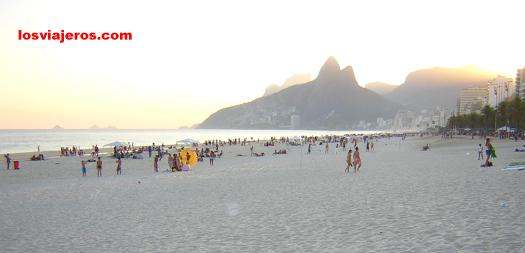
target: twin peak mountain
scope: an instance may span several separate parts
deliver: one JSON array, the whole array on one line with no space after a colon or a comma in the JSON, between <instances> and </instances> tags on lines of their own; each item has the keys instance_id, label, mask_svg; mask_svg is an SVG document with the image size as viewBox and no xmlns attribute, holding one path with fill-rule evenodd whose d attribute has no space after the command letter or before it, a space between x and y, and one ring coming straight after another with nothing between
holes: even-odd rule
<instances>
[{"instance_id":1,"label":"twin peak mountain","mask_svg":"<svg viewBox=\"0 0 525 253\"><path fill-rule=\"evenodd\" d=\"M375 93L358 85L352 67L348 66L342 69L334 57L329 57L321 68L317 77L313 80L304 84L291 86L276 93L256 99L250 102L222 109L211 115L197 127L200 128L231 129L348 129L361 120L372 121L379 117L390 118L400 109L400 105L390 101Z\"/></svg>"}]
</instances>

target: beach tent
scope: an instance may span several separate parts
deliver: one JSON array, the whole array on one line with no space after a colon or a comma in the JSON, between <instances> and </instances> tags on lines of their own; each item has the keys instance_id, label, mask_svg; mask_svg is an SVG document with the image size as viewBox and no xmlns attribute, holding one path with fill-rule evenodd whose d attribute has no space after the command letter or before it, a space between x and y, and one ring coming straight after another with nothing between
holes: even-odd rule
<instances>
[{"instance_id":1,"label":"beach tent","mask_svg":"<svg viewBox=\"0 0 525 253\"><path fill-rule=\"evenodd\" d=\"M196 150L188 149L182 149L179 153L179 158L182 164L188 164L191 166L195 165L198 161L197 154L195 151ZM187 158L187 156L189 153L190 157L189 162Z\"/></svg>"},{"instance_id":2,"label":"beach tent","mask_svg":"<svg viewBox=\"0 0 525 253\"><path fill-rule=\"evenodd\" d=\"M117 141L109 143L105 145L103 146L105 147L115 147L128 146L128 143Z\"/></svg>"},{"instance_id":3,"label":"beach tent","mask_svg":"<svg viewBox=\"0 0 525 253\"><path fill-rule=\"evenodd\" d=\"M501 127L497 130L499 131L514 132L514 129L509 127L510 126L505 126Z\"/></svg>"}]
</instances>

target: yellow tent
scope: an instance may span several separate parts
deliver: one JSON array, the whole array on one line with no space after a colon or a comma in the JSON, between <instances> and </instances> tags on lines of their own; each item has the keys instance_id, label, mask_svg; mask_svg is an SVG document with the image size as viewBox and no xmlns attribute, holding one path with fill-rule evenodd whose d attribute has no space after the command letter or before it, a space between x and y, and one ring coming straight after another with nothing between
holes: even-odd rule
<instances>
[{"instance_id":1,"label":"yellow tent","mask_svg":"<svg viewBox=\"0 0 525 253\"><path fill-rule=\"evenodd\" d=\"M188 149L184 149L179 152L179 158L181 162L181 164L188 164L191 166L195 165L198 161L197 154L194 150ZM189 158L188 156L189 154Z\"/></svg>"}]
</instances>

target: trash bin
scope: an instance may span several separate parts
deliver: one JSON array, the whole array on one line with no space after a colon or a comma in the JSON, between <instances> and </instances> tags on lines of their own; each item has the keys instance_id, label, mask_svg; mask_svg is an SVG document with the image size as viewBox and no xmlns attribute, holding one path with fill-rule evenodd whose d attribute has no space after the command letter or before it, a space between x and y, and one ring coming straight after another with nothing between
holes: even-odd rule
<instances>
[{"instance_id":1,"label":"trash bin","mask_svg":"<svg viewBox=\"0 0 525 253\"><path fill-rule=\"evenodd\" d=\"M20 166L19 161L13 161L14 170L19 170L20 169L19 164Z\"/></svg>"}]
</instances>

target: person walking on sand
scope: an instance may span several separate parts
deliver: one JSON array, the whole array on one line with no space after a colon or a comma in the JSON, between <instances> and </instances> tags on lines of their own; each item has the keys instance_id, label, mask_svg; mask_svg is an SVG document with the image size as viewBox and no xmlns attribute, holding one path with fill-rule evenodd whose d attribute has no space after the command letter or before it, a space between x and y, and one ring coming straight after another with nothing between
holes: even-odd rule
<instances>
[{"instance_id":1,"label":"person walking on sand","mask_svg":"<svg viewBox=\"0 0 525 253\"><path fill-rule=\"evenodd\" d=\"M9 170L10 168L11 159L9 153L8 153L4 155L6 162L6 169Z\"/></svg>"},{"instance_id":2,"label":"person walking on sand","mask_svg":"<svg viewBox=\"0 0 525 253\"><path fill-rule=\"evenodd\" d=\"M329 143L327 142L325 146L325 154L328 154L329 150Z\"/></svg>"},{"instance_id":3,"label":"person walking on sand","mask_svg":"<svg viewBox=\"0 0 525 253\"><path fill-rule=\"evenodd\" d=\"M478 160L483 160L484 158L484 154L483 156L484 150L484 149L481 143L480 143L478 147Z\"/></svg>"},{"instance_id":4,"label":"person walking on sand","mask_svg":"<svg viewBox=\"0 0 525 253\"><path fill-rule=\"evenodd\" d=\"M102 162L100 157L99 156L96 163L97 173L97 177L101 177L102 175Z\"/></svg>"},{"instance_id":5,"label":"person walking on sand","mask_svg":"<svg viewBox=\"0 0 525 253\"><path fill-rule=\"evenodd\" d=\"M349 168L353 166L352 161L352 150L350 149L349 148L346 159L347 165L347 167L345 169L345 173L349 173Z\"/></svg>"},{"instance_id":6,"label":"person walking on sand","mask_svg":"<svg viewBox=\"0 0 525 253\"><path fill-rule=\"evenodd\" d=\"M153 163L154 172L158 172L158 167L159 157L157 154L154 158L154 165Z\"/></svg>"},{"instance_id":7,"label":"person walking on sand","mask_svg":"<svg viewBox=\"0 0 525 253\"><path fill-rule=\"evenodd\" d=\"M486 141L485 145L486 149L485 151L486 153L486 158L484 166L487 167L493 166L493 163L491 162L491 158L496 158L495 148L493 146L490 141L490 138L487 138Z\"/></svg>"},{"instance_id":8,"label":"person walking on sand","mask_svg":"<svg viewBox=\"0 0 525 253\"><path fill-rule=\"evenodd\" d=\"M86 164L85 160L82 160L81 163L81 168L82 176L85 177L87 172Z\"/></svg>"},{"instance_id":9,"label":"person walking on sand","mask_svg":"<svg viewBox=\"0 0 525 253\"><path fill-rule=\"evenodd\" d=\"M122 161L120 157L119 157L116 162L117 166L116 164L116 174L118 175L122 175Z\"/></svg>"},{"instance_id":10,"label":"person walking on sand","mask_svg":"<svg viewBox=\"0 0 525 253\"><path fill-rule=\"evenodd\" d=\"M359 149L356 145L355 150L355 151L353 155L354 165L354 172L359 172L361 165L361 160L359 150Z\"/></svg>"}]
</instances>

